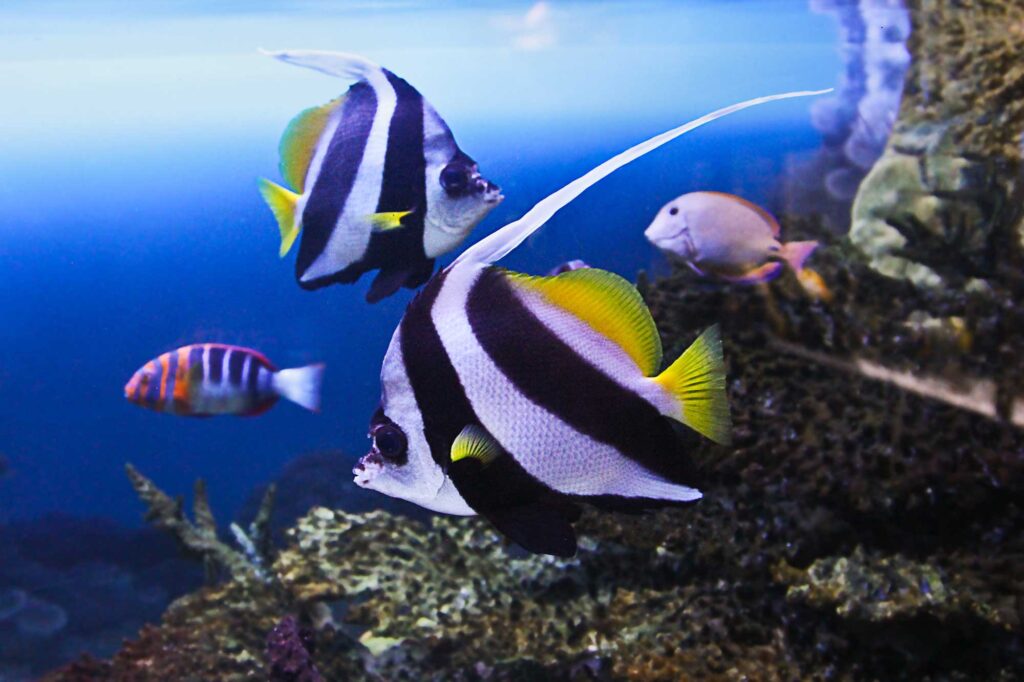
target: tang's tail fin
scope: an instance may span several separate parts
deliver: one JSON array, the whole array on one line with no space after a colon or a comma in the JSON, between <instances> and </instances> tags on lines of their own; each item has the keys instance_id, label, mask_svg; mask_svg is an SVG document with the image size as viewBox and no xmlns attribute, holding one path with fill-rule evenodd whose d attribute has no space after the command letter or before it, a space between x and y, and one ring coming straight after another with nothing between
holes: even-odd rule
<instances>
[{"instance_id":1,"label":"tang's tail fin","mask_svg":"<svg viewBox=\"0 0 1024 682\"><path fill-rule=\"evenodd\" d=\"M300 228L297 223L295 213L299 195L262 177L259 182L259 189L262 196L272 211L278 223L281 240L279 255L283 258L291 248L299 234Z\"/></svg>"},{"instance_id":2,"label":"tang's tail fin","mask_svg":"<svg viewBox=\"0 0 1024 682\"><path fill-rule=\"evenodd\" d=\"M279 395L313 412L320 412L322 379L325 366L322 362L302 367L277 371L273 376L272 385L275 392Z\"/></svg>"},{"instance_id":3,"label":"tang's tail fin","mask_svg":"<svg viewBox=\"0 0 1024 682\"><path fill-rule=\"evenodd\" d=\"M665 414L688 426L717 443L728 444L731 439L731 422L726 391L726 380L719 327L714 325L703 332L681 356L654 380L678 401L678 409L675 414Z\"/></svg>"},{"instance_id":4,"label":"tang's tail fin","mask_svg":"<svg viewBox=\"0 0 1024 682\"><path fill-rule=\"evenodd\" d=\"M797 242L788 242L783 244L781 249L779 255L792 269L795 273L800 273L808 257L816 250L819 245L817 241L801 241Z\"/></svg>"},{"instance_id":5,"label":"tang's tail fin","mask_svg":"<svg viewBox=\"0 0 1024 682\"><path fill-rule=\"evenodd\" d=\"M260 49L261 53L284 62L322 72L331 76L355 80L368 80L377 74L382 74L383 70L379 65L361 56L349 53L309 50L289 50L271 51Z\"/></svg>"}]
</instances>

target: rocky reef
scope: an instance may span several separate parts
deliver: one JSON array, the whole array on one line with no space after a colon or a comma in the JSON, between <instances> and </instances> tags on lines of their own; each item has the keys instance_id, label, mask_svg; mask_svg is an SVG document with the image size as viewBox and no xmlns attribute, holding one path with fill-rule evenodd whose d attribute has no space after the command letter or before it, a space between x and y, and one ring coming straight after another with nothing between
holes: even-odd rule
<instances>
[{"instance_id":1,"label":"rocky reef","mask_svg":"<svg viewBox=\"0 0 1024 682\"><path fill-rule=\"evenodd\" d=\"M1021 136L1024 131L1024 4L994 0L910 0L914 25L908 46L912 56L898 117L884 153L858 188L849 236L878 272L926 286L969 286L972 282L1019 272L1024 234L1022 199Z\"/></svg>"},{"instance_id":2,"label":"rocky reef","mask_svg":"<svg viewBox=\"0 0 1024 682\"><path fill-rule=\"evenodd\" d=\"M222 572L224 580L175 601L157 625L147 626L108 661L84 659L50 675L47 680L271 679L470 680L890 679L1020 679L1024 671L1024 432L996 414L978 414L858 372L855 357L905 371L994 377L1015 365L1000 366L996 348L1024 357L1005 305L977 293L924 289L883 276L856 259L817 222L786 220L787 238L819 238L826 243L812 261L831 295L811 297L790 273L765 287L719 286L684 271L640 286L657 320L668 354L679 353L704 326L716 321L723 327L735 428L734 445L726 449L685 433L704 475L705 500L691 508L638 516L587 512L578 524L582 548L572 560L526 555L478 519L438 517L424 521L388 511L351 512L315 507L286 532L286 547L264 561L264 573L246 569ZM915 309L930 319L962 318L961 326L909 328L901 321ZM153 518L179 518L181 505L164 506Z\"/></svg>"},{"instance_id":3,"label":"rocky reef","mask_svg":"<svg viewBox=\"0 0 1024 682\"><path fill-rule=\"evenodd\" d=\"M578 523L581 550L571 560L529 555L509 544L480 519L317 507L287 525L281 550L271 548L270 496L260 494L256 525L218 533L200 486L193 516L136 471L130 474L154 521L207 565L210 584L179 599L107 661L86 656L44 678L51 681L242 680L561 680L1020 679L1024 677L1024 342L1024 279L1020 274L1019 134L1024 125L1020 47L1024 22L1019 5L991 0L915 0L906 92L892 138L859 189L850 241L840 240L819 219L782 216L785 239L818 239L811 279L787 273L770 284L746 287L708 282L685 270L638 284L657 322L668 357L679 354L706 325L720 324L727 358L735 442L724 448L681 431L702 472L704 499L694 507L640 515L586 512ZM337 461L295 467L295 480L334 465ZM306 505L291 501L285 514L294 519ZM298 500L306 486L298 483L287 496Z\"/></svg>"}]
</instances>

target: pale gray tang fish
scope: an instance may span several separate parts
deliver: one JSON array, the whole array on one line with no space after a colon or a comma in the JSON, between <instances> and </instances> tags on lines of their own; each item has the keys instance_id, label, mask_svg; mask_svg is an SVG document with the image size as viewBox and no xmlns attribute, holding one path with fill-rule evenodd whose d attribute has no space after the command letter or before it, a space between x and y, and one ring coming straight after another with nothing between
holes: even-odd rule
<instances>
[{"instance_id":1,"label":"pale gray tang fish","mask_svg":"<svg viewBox=\"0 0 1024 682\"><path fill-rule=\"evenodd\" d=\"M369 270L379 270L366 298L373 303L404 287L415 288L427 280L433 271L435 258L455 248L503 198L500 188L481 176L476 163L460 149L444 120L413 86L389 71L357 55L310 51L286 51L267 53L280 60L355 81L346 94L322 106L306 110L292 120L280 142L281 174L294 191L263 179L259 189L278 220L281 237L280 256L285 256L298 236L302 235L296 265L296 277L301 287L312 290L334 283L352 283Z\"/></svg>"},{"instance_id":2,"label":"pale gray tang fish","mask_svg":"<svg viewBox=\"0 0 1024 682\"><path fill-rule=\"evenodd\" d=\"M700 191L685 194L667 203L644 232L648 240L665 252L681 259L697 273L739 283L754 283L767 281L779 276L785 262L799 275L805 261L818 246L817 241L780 242L780 226L771 214L755 204L735 195L718 192Z\"/></svg>"},{"instance_id":3,"label":"pale gray tang fish","mask_svg":"<svg viewBox=\"0 0 1024 682\"><path fill-rule=\"evenodd\" d=\"M678 421L719 442L728 442L730 427L718 328L706 330L680 358L661 372L661 342L651 316L635 288L614 273L585 266L542 278L511 272L494 265L584 190L620 167L692 129L735 111L773 100L817 94L801 92L756 99L722 109L642 143L613 158L535 205L526 215L475 244L429 281L409 306L390 343L381 369L382 399L369 427L374 445L353 469L356 484L445 513L484 516L503 534L531 551L569 557L577 550L573 527L581 501L605 508L636 509L693 502L701 497L694 467L672 426Z\"/></svg>"}]
</instances>

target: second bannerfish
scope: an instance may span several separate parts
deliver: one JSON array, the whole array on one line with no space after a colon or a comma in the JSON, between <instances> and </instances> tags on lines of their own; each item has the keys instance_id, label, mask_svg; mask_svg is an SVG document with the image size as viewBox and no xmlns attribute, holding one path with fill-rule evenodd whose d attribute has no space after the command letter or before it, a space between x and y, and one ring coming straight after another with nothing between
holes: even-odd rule
<instances>
[{"instance_id":1,"label":"second bannerfish","mask_svg":"<svg viewBox=\"0 0 1024 682\"><path fill-rule=\"evenodd\" d=\"M299 286L312 290L334 283L353 283L368 271L379 270L365 298L372 303L389 296L402 287L414 288L425 282L433 272L435 258L454 249L487 214L504 199L498 186L481 176L475 161L459 148L447 124L428 101L408 82L365 58L343 53L304 51L267 53L282 61L356 81L344 95L326 104L303 111L290 123L280 142L281 172L289 189L264 179L259 188L278 221L281 237L280 256L284 256L302 233L295 269Z\"/></svg>"}]
</instances>

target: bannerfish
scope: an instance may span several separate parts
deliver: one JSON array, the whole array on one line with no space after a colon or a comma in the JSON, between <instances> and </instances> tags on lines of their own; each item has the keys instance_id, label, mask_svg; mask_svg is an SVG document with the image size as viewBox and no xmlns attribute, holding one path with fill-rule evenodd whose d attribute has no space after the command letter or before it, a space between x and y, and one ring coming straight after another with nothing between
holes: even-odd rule
<instances>
[{"instance_id":1,"label":"bannerfish","mask_svg":"<svg viewBox=\"0 0 1024 682\"><path fill-rule=\"evenodd\" d=\"M785 262L799 275L805 261L818 246L817 241L779 242L780 226L772 215L760 207L740 197L726 193L702 191L684 194L665 205L645 231L648 240L665 252L681 259L699 274L712 276L735 283L753 283L769 281L780 274Z\"/></svg>"},{"instance_id":2,"label":"bannerfish","mask_svg":"<svg viewBox=\"0 0 1024 682\"><path fill-rule=\"evenodd\" d=\"M227 414L250 416L261 414L272 407L281 396L311 411L319 412L323 364L314 364L297 368L278 370L263 354L251 349L223 344L203 343L185 346L163 354L148 362L131 377L124 390L126 399L140 406L157 411L186 416L209 416Z\"/></svg>"},{"instance_id":3,"label":"bannerfish","mask_svg":"<svg viewBox=\"0 0 1024 682\"><path fill-rule=\"evenodd\" d=\"M460 149L446 123L414 87L388 70L356 55L310 51L267 52L276 59L355 81L346 94L322 106L305 110L290 122L280 142L280 171L291 190L262 178L259 190L276 217L281 234L280 256L284 257L302 232L295 272L300 287L313 290L334 283L353 283L366 271L379 270L365 298L372 303L394 294L401 287L416 288L432 275L435 258L455 248L504 197L498 186L481 176L477 163Z\"/></svg>"},{"instance_id":4,"label":"bannerfish","mask_svg":"<svg viewBox=\"0 0 1024 682\"><path fill-rule=\"evenodd\" d=\"M483 515L500 532L529 551L571 557L577 547L573 526L583 502L606 508L632 510L694 502L701 497L695 468L673 426L679 421L718 443L729 443L730 421L718 328L709 328L663 372L661 338L638 290L616 274L585 266L544 277L511 272L494 265L583 191L618 168L686 132L732 112L768 101L812 93L792 93L749 101L720 110L640 144L616 156L539 203L524 216L473 245L431 278L409 305L392 338L381 368L382 397L368 429L373 446L353 468L356 484L451 515Z\"/></svg>"}]
</instances>

